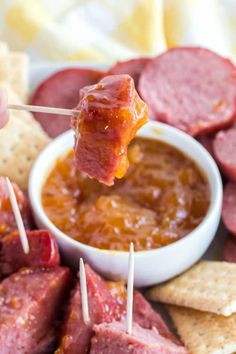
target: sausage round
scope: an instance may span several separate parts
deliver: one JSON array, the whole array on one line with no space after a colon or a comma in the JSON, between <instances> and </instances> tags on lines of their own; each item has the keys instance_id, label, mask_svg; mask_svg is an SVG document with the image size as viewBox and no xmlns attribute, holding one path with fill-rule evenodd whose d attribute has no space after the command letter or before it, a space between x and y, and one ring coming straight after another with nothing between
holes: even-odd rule
<instances>
[{"instance_id":1,"label":"sausage round","mask_svg":"<svg viewBox=\"0 0 236 354\"><path fill-rule=\"evenodd\" d=\"M231 180L235 182L236 182L236 128L235 126L227 130L218 132L213 142L213 149L215 157L223 173Z\"/></svg>"},{"instance_id":2,"label":"sausage round","mask_svg":"<svg viewBox=\"0 0 236 354\"><path fill-rule=\"evenodd\" d=\"M134 80L136 88L137 87L139 80L140 75L142 71L147 64L150 60L151 59L145 58L136 58L138 59L133 59L125 61L119 61L113 66L112 66L108 72L108 75L125 74L129 74Z\"/></svg>"},{"instance_id":3,"label":"sausage round","mask_svg":"<svg viewBox=\"0 0 236 354\"><path fill-rule=\"evenodd\" d=\"M229 236L226 240L223 251L223 260L229 262L236 263L236 241L234 237Z\"/></svg>"},{"instance_id":4,"label":"sausage round","mask_svg":"<svg viewBox=\"0 0 236 354\"><path fill-rule=\"evenodd\" d=\"M232 182L229 182L224 189L223 199L222 216L222 217L224 224L228 231L232 233L232 235L236 236L236 184Z\"/></svg>"},{"instance_id":5,"label":"sausage round","mask_svg":"<svg viewBox=\"0 0 236 354\"><path fill-rule=\"evenodd\" d=\"M183 47L181 48L174 48L155 58L146 65L141 74L139 82L139 92L148 105L155 119L162 121L183 130L193 136L218 130L219 129L232 123L236 115L236 68L230 61L218 55L207 49L194 47Z\"/></svg>"}]
</instances>

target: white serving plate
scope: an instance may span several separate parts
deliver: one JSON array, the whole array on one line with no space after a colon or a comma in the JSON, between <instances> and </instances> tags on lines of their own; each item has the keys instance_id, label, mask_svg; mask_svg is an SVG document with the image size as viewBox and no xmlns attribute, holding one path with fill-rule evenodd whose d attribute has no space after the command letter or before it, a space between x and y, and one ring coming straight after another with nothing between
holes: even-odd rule
<instances>
[{"instance_id":1,"label":"white serving plate","mask_svg":"<svg viewBox=\"0 0 236 354\"><path fill-rule=\"evenodd\" d=\"M196 228L191 234L181 240L157 250L138 252L135 255L135 286L139 287L152 285L166 280L184 271L197 261L205 252L212 240L215 234L219 219L222 190L219 173L214 161L204 148L187 135L173 128L159 123L156 127L156 123L152 122L142 128L138 135L157 138L166 142L182 150L189 144L189 148L186 154L189 154L205 172L210 182L211 193L216 193L214 201L211 205L210 209L215 208L214 215L211 215L210 222L204 224L209 215L205 218L203 223ZM45 227L51 230L56 236L63 254L67 262L72 266L78 268L79 262L79 257L82 256L98 271L102 274L114 280L126 278L128 256L127 252L120 252L101 250L80 243L68 237L56 228L50 221L43 212L40 197L40 189L48 173L54 164L56 157L60 156L73 146L73 132L67 132L52 142L39 157L36 162L31 174L29 192L37 223L39 227ZM66 63L49 64L44 63L31 67L30 75L31 89L33 90L41 81L54 72L62 68L69 67L81 67L81 65L73 65ZM205 257L216 259L220 257L221 243L221 238L222 232L220 231ZM104 66L95 66L91 64L83 65L83 67L104 69Z\"/></svg>"}]
</instances>

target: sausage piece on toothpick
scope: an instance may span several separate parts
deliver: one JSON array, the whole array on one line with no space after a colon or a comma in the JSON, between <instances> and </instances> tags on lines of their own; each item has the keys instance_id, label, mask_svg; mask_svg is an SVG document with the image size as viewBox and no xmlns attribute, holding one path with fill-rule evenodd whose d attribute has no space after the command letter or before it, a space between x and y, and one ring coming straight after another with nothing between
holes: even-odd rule
<instances>
[{"instance_id":1,"label":"sausage piece on toothpick","mask_svg":"<svg viewBox=\"0 0 236 354\"><path fill-rule=\"evenodd\" d=\"M129 163L127 156L127 149L130 142L135 137L136 133L148 120L148 109L146 104L139 96L135 88L134 80L128 75L123 74L119 75L111 75L104 78L97 84L83 87L80 91L80 101L77 107L73 110L51 107L19 105L9 104L8 109L26 110L33 112L37 112L62 115L68 115L72 114L71 125L75 132L75 157L78 168L89 176L109 186L114 184L114 179L123 177L128 169Z\"/></svg>"},{"instance_id":2,"label":"sausage piece on toothpick","mask_svg":"<svg viewBox=\"0 0 236 354\"><path fill-rule=\"evenodd\" d=\"M91 344L91 349L90 354L104 353L109 354L130 354L139 353L154 354L158 353L179 354L187 354L187 350L183 346L179 346L172 342L172 341L165 338L160 335L157 329L145 329L141 327L136 323L132 323L133 299L134 268L134 256L133 243L130 246L127 292L127 310L126 323L119 321L120 322L115 321L111 323L102 323L98 325L94 325L93 328L95 335L92 339Z\"/></svg>"},{"instance_id":3,"label":"sausage piece on toothpick","mask_svg":"<svg viewBox=\"0 0 236 354\"><path fill-rule=\"evenodd\" d=\"M0 241L0 278L5 277L15 272L22 267L40 267L44 268L60 265L60 256L57 243L53 236L49 231L45 230L25 231L24 222L22 218L14 187L8 178L6 178L5 182L7 189L7 196L8 196L18 230L3 237Z\"/></svg>"},{"instance_id":4,"label":"sausage piece on toothpick","mask_svg":"<svg viewBox=\"0 0 236 354\"><path fill-rule=\"evenodd\" d=\"M177 354L187 354L188 352L183 346L179 346L167 339L161 336L156 329L151 330L140 327L137 323L133 322L132 335L128 334L126 328L126 324L123 322L113 322L111 323L103 323L99 325L94 325L93 328L95 335L92 340L90 354L106 353L107 354L133 354L137 353L154 354L160 353Z\"/></svg>"},{"instance_id":5,"label":"sausage piece on toothpick","mask_svg":"<svg viewBox=\"0 0 236 354\"><path fill-rule=\"evenodd\" d=\"M79 113L72 117L72 126L75 131L75 153L76 163L79 169L98 181L107 185L113 185L115 177L122 178L125 174L129 165L127 154L128 145L135 136L137 131L148 121L148 112L146 104L142 101L135 89L134 82L132 78L128 75L113 75L105 77L97 84L85 87L80 90L80 101L76 109Z\"/></svg>"},{"instance_id":6,"label":"sausage piece on toothpick","mask_svg":"<svg viewBox=\"0 0 236 354\"><path fill-rule=\"evenodd\" d=\"M26 231L26 235L28 240L30 251L28 254L24 253L21 241L18 230L4 237L0 241L0 278L8 276L23 267L36 267L45 268L59 266L60 264L60 258L59 249L56 241L52 234L47 230L36 230L32 231Z\"/></svg>"},{"instance_id":7,"label":"sausage piece on toothpick","mask_svg":"<svg viewBox=\"0 0 236 354\"><path fill-rule=\"evenodd\" d=\"M60 341L60 345L55 354L85 354L89 353L91 340L93 333L92 325L104 322L111 322L115 318L116 310L116 303L111 294L107 283L86 264L85 267L85 273L83 276L83 264L80 269L80 279L78 279L76 286L72 293L63 326L62 335ZM85 304L82 311L82 296L85 300ZM87 297L86 292L85 288L87 288Z\"/></svg>"},{"instance_id":8,"label":"sausage piece on toothpick","mask_svg":"<svg viewBox=\"0 0 236 354\"><path fill-rule=\"evenodd\" d=\"M13 232L17 230L17 226L10 199L9 193L9 189L7 185L6 178L4 177L0 177L0 239ZM12 182L11 184L13 188L14 193L16 197L17 203L23 220L24 226L27 230L32 229L33 221L31 212L29 204L25 195L23 191L19 187L16 183Z\"/></svg>"}]
</instances>

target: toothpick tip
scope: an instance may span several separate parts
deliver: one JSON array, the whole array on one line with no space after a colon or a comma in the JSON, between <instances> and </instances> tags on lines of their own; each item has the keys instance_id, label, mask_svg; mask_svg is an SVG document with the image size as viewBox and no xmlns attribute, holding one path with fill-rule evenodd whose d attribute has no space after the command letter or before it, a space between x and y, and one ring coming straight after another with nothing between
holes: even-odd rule
<instances>
[{"instance_id":1,"label":"toothpick tip","mask_svg":"<svg viewBox=\"0 0 236 354\"><path fill-rule=\"evenodd\" d=\"M134 245L132 241L130 244L130 253L133 253L134 251Z\"/></svg>"},{"instance_id":2,"label":"toothpick tip","mask_svg":"<svg viewBox=\"0 0 236 354\"><path fill-rule=\"evenodd\" d=\"M8 189L10 200L12 208L15 218L18 229L21 242L23 250L25 254L28 254L30 250L28 241L26 233L20 211L17 201L13 186L12 185L10 180L7 176L5 179Z\"/></svg>"}]
</instances>

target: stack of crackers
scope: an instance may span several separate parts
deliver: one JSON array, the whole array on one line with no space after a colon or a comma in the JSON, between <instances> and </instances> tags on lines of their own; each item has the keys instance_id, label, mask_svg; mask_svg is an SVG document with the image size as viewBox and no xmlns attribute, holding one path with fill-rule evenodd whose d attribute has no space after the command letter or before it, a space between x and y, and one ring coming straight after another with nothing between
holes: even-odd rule
<instances>
[{"instance_id":1,"label":"stack of crackers","mask_svg":"<svg viewBox=\"0 0 236 354\"><path fill-rule=\"evenodd\" d=\"M41 150L49 143L50 139L35 119L31 113L13 110L9 114L9 122L6 127L0 130L0 176L7 176L13 181L19 184L23 189L27 189L29 174L33 163ZM10 52L6 43L0 42L0 90L6 91L9 103L14 104L26 103L28 98L28 88L29 84L28 73L28 66L29 60L27 54L19 52Z\"/></svg>"},{"instance_id":2,"label":"stack of crackers","mask_svg":"<svg viewBox=\"0 0 236 354\"><path fill-rule=\"evenodd\" d=\"M191 354L227 354L236 353L236 264L223 262L211 261L202 261L186 272L178 277L164 284L155 287L148 291L147 295L150 300L159 301L165 303L178 333L187 348Z\"/></svg>"}]
</instances>

